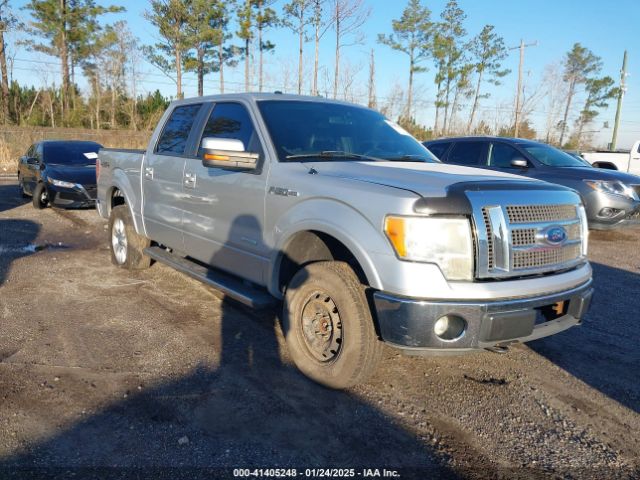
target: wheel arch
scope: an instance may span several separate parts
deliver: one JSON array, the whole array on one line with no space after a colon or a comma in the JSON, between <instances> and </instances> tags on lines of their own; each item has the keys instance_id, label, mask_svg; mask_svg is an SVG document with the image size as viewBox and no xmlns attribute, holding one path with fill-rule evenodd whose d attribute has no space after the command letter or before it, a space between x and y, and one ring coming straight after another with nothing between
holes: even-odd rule
<instances>
[{"instance_id":1,"label":"wheel arch","mask_svg":"<svg viewBox=\"0 0 640 480\"><path fill-rule=\"evenodd\" d=\"M380 278L372 260L367 253L356 241L343 231L333 226L324 224L309 226L292 232L283 239L281 248L278 248L273 262L269 285L269 290L274 296L281 298L288 282L301 267L313 262L334 260L347 262L352 268L362 283L377 289L381 288Z\"/></svg>"}]
</instances>

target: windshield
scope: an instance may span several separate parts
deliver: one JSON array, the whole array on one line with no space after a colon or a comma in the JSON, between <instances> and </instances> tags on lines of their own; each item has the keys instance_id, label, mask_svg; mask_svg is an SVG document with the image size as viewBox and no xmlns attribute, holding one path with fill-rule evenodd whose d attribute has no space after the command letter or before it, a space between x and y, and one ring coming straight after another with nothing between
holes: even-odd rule
<instances>
[{"instance_id":1,"label":"windshield","mask_svg":"<svg viewBox=\"0 0 640 480\"><path fill-rule=\"evenodd\" d=\"M575 157L569 154L548 145L538 144L540 145L521 145L527 152L537 160L545 165L556 167L579 167L592 166L584 160Z\"/></svg>"},{"instance_id":2,"label":"windshield","mask_svg":"<svg viewBox=\"0 0 640 480\"><path fill-rule=\"evenodd\" d=\"M363 161L390 160L399 161L439 162L426 148L400 127L377 112L359 107L332 103L293 101L259 101L258 105L274 144L280 161L344 161L348 160Z\"/></svg>"},{"instance_id":3,"label":"windshield","mask_svg":"<svg viewBox=\"0 0 640 480\"><path fill-rule=\"evenodd\" d=\"M45 143L43 152L45 162L53 164L74 165L92 165L96 163L97 153L102 146L94 142L56 142L54 143Z\"/></svg>"}]
</instances>

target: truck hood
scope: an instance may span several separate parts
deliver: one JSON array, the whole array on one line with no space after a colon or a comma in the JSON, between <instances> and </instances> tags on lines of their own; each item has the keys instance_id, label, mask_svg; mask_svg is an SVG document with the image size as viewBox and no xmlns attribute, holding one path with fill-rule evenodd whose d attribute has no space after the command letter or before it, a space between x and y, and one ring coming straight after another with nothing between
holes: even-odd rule
<instances>
[{"instance_id":1,"label":"truck hood","mask_svg":"<svg viewBox=\"0 0 640 480\"><path fill-rule=\"evenodd\" d=\"M406 162L390 161L384 162L333 161L313 164L313 168L320 175L378 184L410 191L424 197L433 196L445 196L450 185L463 182L488 182L517 180L540 184L540 181L507 173L468 167L436 163ZM312 166L307 162L305 166Z\"/></svg>"}]
</instances>

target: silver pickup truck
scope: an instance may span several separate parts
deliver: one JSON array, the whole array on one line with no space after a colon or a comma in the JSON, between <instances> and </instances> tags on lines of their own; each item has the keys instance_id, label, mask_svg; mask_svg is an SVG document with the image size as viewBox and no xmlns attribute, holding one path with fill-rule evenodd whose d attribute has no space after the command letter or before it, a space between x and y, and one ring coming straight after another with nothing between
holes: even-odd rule
<instances>
[{"instance_id":1,"label":"silver pickup truck","mask_svg":"<svg viewBox=\"0 0 640 480\"><path fill-rule=\"evenodd\" d=\"M340 389L366 380L380 360L383 342L413 354L465 352L483 349L502 351L511 343L532 340L560 332L580 322L588 308L592 294L585 213L577 194L566 188L498 172L441 164L407 132L375 111L355 105L318 98L272 94L241 94L203 97L173 102L159 123L145 151L103 149L98 153L98 213L108 221L112 263L130 269L147 268L155 259L212 286L236 300L257 309L282 304L281 323L291 357L301 371L324 385Z\"/></svg>"}]
</instances>

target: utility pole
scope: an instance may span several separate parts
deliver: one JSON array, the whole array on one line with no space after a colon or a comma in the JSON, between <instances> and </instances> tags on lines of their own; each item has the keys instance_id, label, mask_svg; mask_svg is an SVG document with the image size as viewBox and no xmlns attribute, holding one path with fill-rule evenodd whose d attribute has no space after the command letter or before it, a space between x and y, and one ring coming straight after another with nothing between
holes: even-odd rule
<instances>
[{"instance_id":1,"label":"utility pole","mask_svg":"<svg viewBox=\"0 0 640 480\"><path fill-rule=\"evenodd\" d=\"M627 50L624 51L623 62L621 72L620 82L615 120L610 150L613 151L616 149L617 136L620 118L622 103L624 95L626 91L626 85L625 80L627 75L628 75L626 70L627 66Z\"/></svg>"},{"instance_id":2,"label":"utility pole","mask_svg":"<svg viewBox=\"0 0 640 480\"><path fill-rule=\"evenodd\" d=\"M520 115L520 97L522 89L522 77L524 60L524 56L525 48L532 46L537 46L537 41L527 44L526 45L522 39L519 46L510 48L509 50L519 49L519 62L518 77L516 97L515 108L515 114L514 137L518 137L519 133Z\"/></svg>"}]
</instances>

